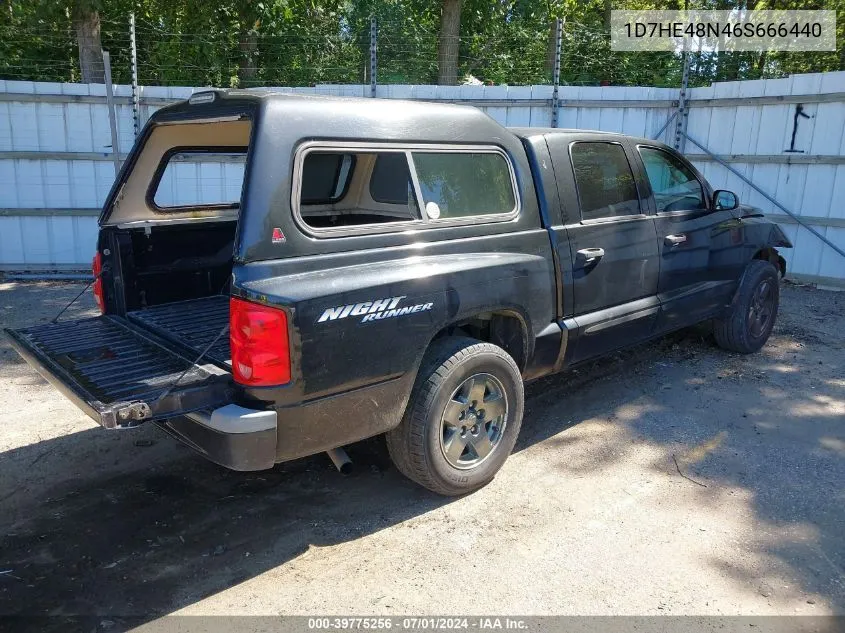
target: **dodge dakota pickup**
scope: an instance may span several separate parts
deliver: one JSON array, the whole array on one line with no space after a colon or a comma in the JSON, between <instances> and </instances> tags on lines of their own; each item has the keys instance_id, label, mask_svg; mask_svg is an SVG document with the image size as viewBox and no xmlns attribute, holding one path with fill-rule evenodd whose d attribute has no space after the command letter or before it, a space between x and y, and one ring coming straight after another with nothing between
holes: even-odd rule
<instances>
[{"instance_id":1,"label":"dodge dakota pickup","mask_svg":"<svg viewBox=\"0 0 845 633\"><path fill-rule=\"evenodd\" d=\"M655 140L582 130L503 127L476 108L449 104L323 97L231 90L208 90L155 112L139 136L102 209L92 288L102 316L54 322L6 332L19 354L105 429L154 423L219 465L238 470L257 470L382 434L398 471L442 495L467 494L490 481L511 452L522 422L525 382L702 321L712 320L717 344L730 351L750 354L765 344L775 322L785 261L776 249L792 246L779 227L726 191L715 191L683 156Z\"/></svg>"}]
</instances>

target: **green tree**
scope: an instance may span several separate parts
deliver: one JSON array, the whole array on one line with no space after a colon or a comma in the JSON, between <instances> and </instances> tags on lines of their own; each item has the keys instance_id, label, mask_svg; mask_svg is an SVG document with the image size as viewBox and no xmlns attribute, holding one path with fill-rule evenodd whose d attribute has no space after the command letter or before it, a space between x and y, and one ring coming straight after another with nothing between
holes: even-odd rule
<instances>
[{"instance_id":1,"label":"green tree","mask_svg":"<svg viewBox=\"0 0 845 633\"><path fill-rule=\"evenodd\" d=\"M682 66L680 56L670 53L623 53L611 51L607 25L610 8L672 8L729 9L748 6L746 0L612 0L489 0L223 0L213 3L178 0L5 0L0 16L0 78L52 81L102 81L101 48L111 51L113 78L122 84L129 81L128 17L133 10L137 16L139 77L142 84L235 86L308 85L319 83L364 83L368 82L370 15L378 21L378 82L383 83L454 83L469 75L492 84L532 84L550 82L554 50L552 26L556 17L565 20L561 61L561 83L590 84L679 86ZM837 51L816 53L692 53L692 84L845 69L845 0L758 0L753 8L802 9L835 9L838 16Z\"/></svg>"}]
</instances>

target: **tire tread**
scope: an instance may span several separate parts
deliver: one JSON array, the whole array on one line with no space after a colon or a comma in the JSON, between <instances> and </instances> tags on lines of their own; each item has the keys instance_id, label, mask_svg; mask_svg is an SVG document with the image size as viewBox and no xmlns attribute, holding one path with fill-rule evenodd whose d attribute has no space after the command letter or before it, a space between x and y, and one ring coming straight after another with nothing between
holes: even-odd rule
<instances>
[{"instance_id":1,"label":"tire tread","mask_svg":"<svg viewBox=\"0 0 845 633\"><path fill-rule=\"evenodd\" d=\"M746 303L750 299L750 294L764 276L773 273L777 285L778 279L778 272L770 262L763 260L752 260L749 264L740 284L737 298L729 313L721 318L713 319L713 332L717 345L725 350L748 354L756 351L763 345L756 345L750 339L746 321L748 312ZM776 289L774 312L772 320L776 320L779 294ZM763 343L769 338L767 333Z\"/></svg>"}]
</instances>

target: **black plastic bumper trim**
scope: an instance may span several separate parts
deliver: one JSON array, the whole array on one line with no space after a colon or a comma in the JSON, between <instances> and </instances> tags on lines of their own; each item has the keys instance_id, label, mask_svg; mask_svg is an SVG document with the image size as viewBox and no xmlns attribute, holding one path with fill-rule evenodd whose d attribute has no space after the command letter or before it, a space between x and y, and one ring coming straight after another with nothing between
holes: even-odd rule
<instances>
[{"instance_id":1,"label":"black plastic bumper trim","mask_svg":"<svg viewBox=\"0 0 845 633\"><path fill-rule=\"evenodd\" d=\"M156 423L165 431L211 461L227 468L238 471L253 471L271 469L276 461L277 429L273 428L245 433L224 433L202 423L211 419L207 413L193 413L188 415L168 419Z\"/></svg>"}]
</instances>

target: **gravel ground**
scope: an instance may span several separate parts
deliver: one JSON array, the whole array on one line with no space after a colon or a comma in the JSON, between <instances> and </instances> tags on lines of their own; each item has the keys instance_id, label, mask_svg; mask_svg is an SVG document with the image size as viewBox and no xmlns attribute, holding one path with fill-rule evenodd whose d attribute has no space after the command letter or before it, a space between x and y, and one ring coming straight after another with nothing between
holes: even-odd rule
<instances>
[{"instance_id":1,"label":"gravel ground","mask_svg":"<svg viewBox=\"0 0 845 633\"><path fill-rule=\"evenodd\" d=\"M574 371L528 385L523 430L515 452L492 484L465 499L443 499L414 486L392 469L380 440L351 446L356 473L342 478L323 454L247 475L229 472L203 460L152 426L122 432L101 430L24 363L0 337L0 614L91 614L148 619L171 613L200 614L646 614L845 614L845 294L784 285L780 320L770 343L758 354L745 357L718 351L705 327L685 331ZM0 321L5 328L44 322L81 289L80 285L0 282ZM92 312L89 294L71 314Z\"/></svg>"}]
</instances>

